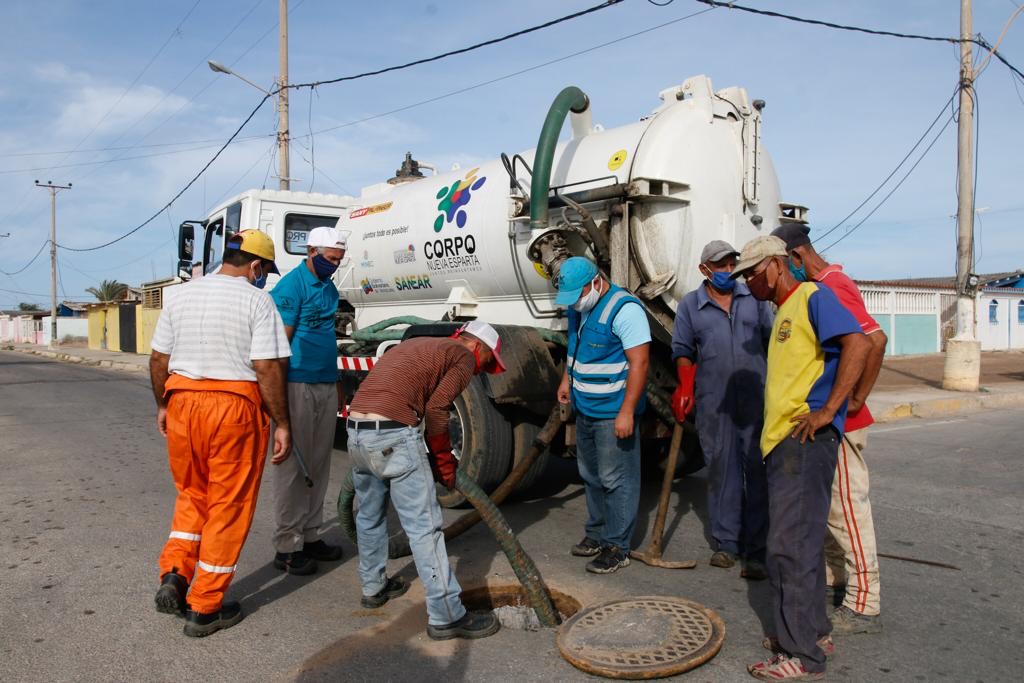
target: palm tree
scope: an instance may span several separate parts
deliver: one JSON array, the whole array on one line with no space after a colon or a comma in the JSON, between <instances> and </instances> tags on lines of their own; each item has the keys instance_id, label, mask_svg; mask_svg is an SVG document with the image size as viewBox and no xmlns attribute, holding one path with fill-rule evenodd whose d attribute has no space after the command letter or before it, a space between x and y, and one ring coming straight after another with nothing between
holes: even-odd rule
<instances>
[{"instance_id":1,"label":"palm tree","mask_svg":"<svg viewBox=\"0 0 1024 683\"><path fill-rule=\"evenodd\" d=\"M87 292L95 296L99 301L104 302L117 301L130 286L115 280L103 280L99 287L91 287L86 289Z\"/></svg>"}]
</instances>

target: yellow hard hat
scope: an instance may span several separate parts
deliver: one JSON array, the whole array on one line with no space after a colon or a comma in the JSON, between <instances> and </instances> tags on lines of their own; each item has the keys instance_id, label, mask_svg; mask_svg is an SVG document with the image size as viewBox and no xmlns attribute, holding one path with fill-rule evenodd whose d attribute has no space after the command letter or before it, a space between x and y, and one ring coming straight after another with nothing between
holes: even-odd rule
<instances>
[{"instance_id":1,"label":"yellow hard hat","mask_svg":"<svg viewBox=\"0 0 1024 683\"><path fill-rule=\"evenodd\" d=\"M239 232L229 238L228 243L228 248L234 248L244 252L252 254L270 262L269 271L276 274L280 273L274 261L275 257L275 248L272 239L260 230L248 229Z\"/></svg>"}]
</instances>

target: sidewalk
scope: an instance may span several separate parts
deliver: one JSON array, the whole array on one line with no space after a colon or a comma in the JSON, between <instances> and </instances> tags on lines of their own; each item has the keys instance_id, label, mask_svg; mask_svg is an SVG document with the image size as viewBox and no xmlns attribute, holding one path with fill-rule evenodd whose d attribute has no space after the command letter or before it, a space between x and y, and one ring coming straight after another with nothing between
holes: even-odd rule
<instances>
[{"instance_id":1,"label":"sidewalk","mask_svg":"<svg viewBox=\"0 0 1024 683\"><path fill-rule=\"evenodd\" d=\"M988 410L1024 406L1024 351L982 352L982 390L975 394L941 390L944 359L943 354L890 358L886 360L868 404L877 422L890 422L912 417L931 418ZM87 348L74 347L52 351L40 346L25 344L17 344L10 347L17 351L68 362L133 372L148 372L149 356L131 353L92 350Z\"/></svg>"}]
</instances>

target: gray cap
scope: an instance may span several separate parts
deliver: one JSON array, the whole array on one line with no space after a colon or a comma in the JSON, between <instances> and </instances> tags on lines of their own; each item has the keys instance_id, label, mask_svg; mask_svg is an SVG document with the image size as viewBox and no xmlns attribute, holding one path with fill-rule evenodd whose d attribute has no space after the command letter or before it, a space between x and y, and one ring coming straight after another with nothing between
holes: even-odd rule
<instances>
[{"instance_id":1,"label":"gray cap","mask_svg":"<svg viewBox=\"0 0 1024 683\"><path fill-rule=\"evenodd\" d=\"M740 252L727 242L723 240L711 240L703 249L701 253L700 263L717 262L731 255L738 256Z\"/></svg>"},{"instance_id":2,"label":"gray cap","mask_svg":"<svg viewBox=\"0 0 1024 683\"><path fill-rule=\"evenodd\" d=\"M809 245L811 241L808 235L810 230L808 226L796 223L784 223L772 231L771 235L775 236L781 239L785 242L787 251L791 251L800 246Z\"/></svg>"}]
</instances>

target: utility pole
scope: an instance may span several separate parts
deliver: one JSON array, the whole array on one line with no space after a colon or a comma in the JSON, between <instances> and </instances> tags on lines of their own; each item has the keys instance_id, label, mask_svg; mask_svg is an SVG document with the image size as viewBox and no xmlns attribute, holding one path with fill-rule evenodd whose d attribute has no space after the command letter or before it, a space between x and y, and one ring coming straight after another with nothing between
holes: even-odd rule
<instances>
[{"instance_id":1,"label":"utility pole","mask_svg":"<svg viewBox=\"0 0 1024 683\"><path fill-rule=\"evenodd\" d=\"M288 77L288 13L287 0L279 0L279 58L278 101L279 123L278 133L279 183L279 190L290 190L289 134Z\"/></svg>"},{"instance_id":2,"label":"utility pole","mask_svg":"<svg viewBox=\"0 0 1024 683\"><path fill-rule=\"evenodd\" d=\"M51 264L51 330L49 347L53 348L58 345L57 328L57 276L56 253L57 248L56 237L56 194L62 190L68 190L72 188L72 182L65 186L61 185L55 185L52 181L48 181L44 184L36 180L35 185L41 188L45 188L50 192L51 200L50 260Z\"/></svg>"},{"instance_id":3,"label":"utility pole","mask_svg":"<svg viewBox=\"0 0 1024 683\"><path fill-rule=\"evenodd\" d=\"M977 391L980 383L980 344L976 336L976 288L979 280L973 272L974 226L973 130L974 112L974 76L972 64L972 11L971 0L960 0L960 81L958 135L958 182L956 308L956 335L947 342L943 382L943 389L960 391Z\"/></svg>"}]
</instances>

